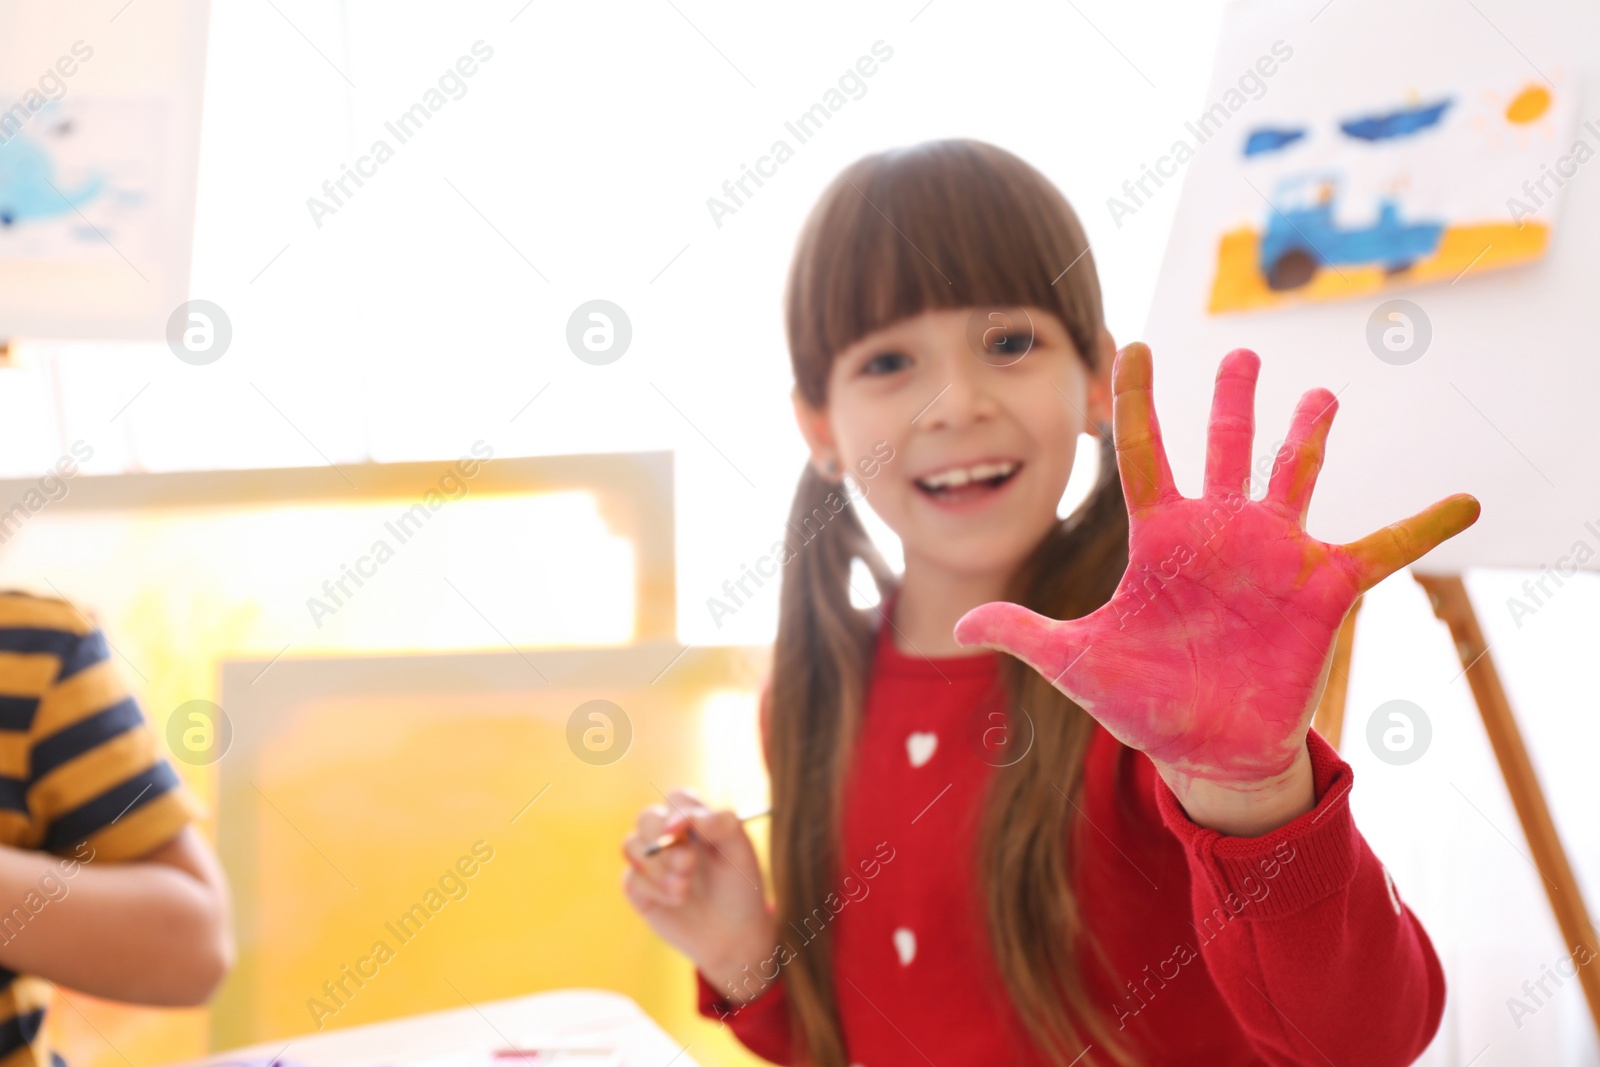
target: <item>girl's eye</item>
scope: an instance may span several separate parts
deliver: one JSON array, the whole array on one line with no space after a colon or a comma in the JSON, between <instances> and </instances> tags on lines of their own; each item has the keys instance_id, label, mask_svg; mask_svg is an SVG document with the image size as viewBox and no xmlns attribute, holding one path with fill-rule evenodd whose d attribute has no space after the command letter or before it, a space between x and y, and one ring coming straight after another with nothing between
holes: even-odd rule
<instances>
[{"instance_id":1,"label":"girl's eye","mask_svg":"<svg viewBox=\"0 0 1600 1067\"><path fill-rule=\"evenodd\" d=\"M990 352L996 355L1017 357L1026 354L1034 341L1029 333L1017 331L1009 331L1001 333L993 333L987 339Z\"/></svg>"},{"instance_id":2,"label":"girl's eye","mask_svg":"<svg viewBox=\"0 0 1600 1067\"><path fill-rule=\"evenodd\" d=\"M902 353L894 351L889 351L876 354L866 361L861 368L861 372L866 375L882 375L889 374L902 369L910 364L910 359Z\"/></svg>"}]
</instances>

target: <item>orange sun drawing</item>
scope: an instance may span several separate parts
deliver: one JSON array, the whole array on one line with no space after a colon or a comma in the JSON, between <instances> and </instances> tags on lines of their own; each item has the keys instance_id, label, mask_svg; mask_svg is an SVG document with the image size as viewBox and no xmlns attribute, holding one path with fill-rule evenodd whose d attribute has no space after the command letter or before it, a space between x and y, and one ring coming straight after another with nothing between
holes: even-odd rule
<instances>
[{"instance_id":1,"label":"orange sun drawing","mask_svg":"<svg viewBox=\"0 0 1600 1067\"><path fill-rule=\"evenodd\" d=\"M1486 112L1473 116L1472 125L1478 132L1487 134L1489 147L1498 151L1509 142L1521 149L1529 148L1535 136L1548 142L1558 136L1554 125L1548 118L1556 91L1544 84L1529 83L1516 92L1507 100L1497 93L1485 93ZM1503 118L1509 129L1496 120Z\"/></svg>"},{"instance_id":2,"label":"orange sun drawing","mask_svg":"<svg viewBox=\"0 0 1600 1067\"><path fill-rule=\"evenodd\" d=\"M1535 121L1546 113L1551 101L1551 94L1545 87L1538 85L1529 85L1514 97L1505 110L1505 118L1513 124L1524 125Z\"/></svg>"}]
</instances>

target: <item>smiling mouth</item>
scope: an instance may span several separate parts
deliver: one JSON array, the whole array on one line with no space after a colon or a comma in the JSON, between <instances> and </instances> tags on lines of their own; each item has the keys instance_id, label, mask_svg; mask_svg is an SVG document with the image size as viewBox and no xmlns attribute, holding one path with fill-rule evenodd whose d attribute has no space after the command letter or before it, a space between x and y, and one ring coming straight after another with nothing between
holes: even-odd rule
<instances>
[{"instance_id":1,"label":"smiling mouth","mask_svg":"<svg viewBox=\"0 0 1600 1067\"><path fill-rule=\"evenodd\" d=\"M955 501L976 497L997 490L1016 475L1022 468L1020 461L1002 460L949 468L915 479L914 483L920 491L931 498L943 501Z\"/></svg>"}]
</instances>

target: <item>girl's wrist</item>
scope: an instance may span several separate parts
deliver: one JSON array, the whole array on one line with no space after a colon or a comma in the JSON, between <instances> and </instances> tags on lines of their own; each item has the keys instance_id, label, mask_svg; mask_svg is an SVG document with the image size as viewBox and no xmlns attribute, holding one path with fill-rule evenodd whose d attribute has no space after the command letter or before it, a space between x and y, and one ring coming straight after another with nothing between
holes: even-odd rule
<instances>
[{"instance_id":1,"label":"girl's wrist","mask_svg":"<svg viewBox=\"0 0 1600 1067\"><path fill-rule=\"evenodd\" d=\"M775 943L769 935L749 937L741 946L730 948L716 958L697 962L696 966L723 998L736 1007L741 1007L758 997L777 976L778 964L782 962Z\"/></svg>"},{"instance_id":2,"label":"girl's wrist","mask_svg":"<svg viewBox=\"0 0 1600 1067\"><path fill-rule=\"evenodd\" d=\"M716 991L719 997L736 1010L741 1009L760 997L776 979L777 975L769 978L757 973L758 968L754 965L735 962L729 965L710 968L700 967L701 972Z\"/></svg>"},{"instance_id":3,"label":"girl's wrist","mask_svg":"<svg viewBox=\"0 0 1600 1067\"><path fill-rule=\"evenodd\" d=\"M1316 803L1314 779L1308 750L1303 741L1294 760L1286 771L1261 780L1244 782L1226 782L1193 777L1158 763L1157 769L1191 820L1197 824L1230 836L1259 837L1289 822L1314 808Z\"/></svg>"}]
</instances>

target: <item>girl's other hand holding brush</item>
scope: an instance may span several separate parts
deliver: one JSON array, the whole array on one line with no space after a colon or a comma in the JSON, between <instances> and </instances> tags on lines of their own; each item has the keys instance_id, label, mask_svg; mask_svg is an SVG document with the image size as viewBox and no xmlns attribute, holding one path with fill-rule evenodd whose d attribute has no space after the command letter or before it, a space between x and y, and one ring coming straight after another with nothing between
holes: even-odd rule
<instances>
[{"instance_id":1,"label":"girl's other hand holding brush","mask_svg":"<svg viewBox=\"0 0 1600 1067\"><path fill-rule=\"evenodd\" d=\"M762 991L757 966L777 951L776 924L766 900L763 875L754 848L738 814L731 809L711 810L688 790L675 790L667 796L667 803L649 806L638 815L635 828L622 842L622 853L628 863L621 886L630 903L662 938L692 959L705 978L729 1001L740 1005ZM686 834L688 838L680 844L645 853L664 836Z\"/></svg>"}]
</instances>

